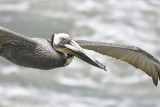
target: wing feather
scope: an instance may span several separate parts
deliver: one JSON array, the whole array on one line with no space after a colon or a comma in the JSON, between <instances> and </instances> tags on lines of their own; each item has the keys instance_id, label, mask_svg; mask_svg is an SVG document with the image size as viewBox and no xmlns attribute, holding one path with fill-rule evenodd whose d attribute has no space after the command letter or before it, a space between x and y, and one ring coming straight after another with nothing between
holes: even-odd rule
<instances>
[{"instance_id":1,"label":"wing feather","mask_svg":"<svg viewBox=\"0 0 160 107\"><path fill-rule=\"evenodd\" d=\"M150 76L151 76L155 85L157 86L158 82L158 77L160 81L160 64L159 60L158 60L151 55L145 51L137 47L122 45L115 44L111 43L101 42L97 42L81 40L77 40L76 42L83 48L95 51L96 52L101 53L101 54L110 56L114 58L119 59L123 61L127 62L133 66L139 69L140 69Z\"/></svg>"},{"instance_id":2,"label":"wing feather","mask_svg":"<svg viewBox=\"0 0 160 107\"><path fill-rule=\"evenodd\" d=\"M7 44L11 44L16 45L21 44L22 45L23 44L27 46L28 44L29 46L32 45L32 46L36 43L30 38L22 35L9 30L0 26L0 47Z\"/></svg>"}]
</instances>

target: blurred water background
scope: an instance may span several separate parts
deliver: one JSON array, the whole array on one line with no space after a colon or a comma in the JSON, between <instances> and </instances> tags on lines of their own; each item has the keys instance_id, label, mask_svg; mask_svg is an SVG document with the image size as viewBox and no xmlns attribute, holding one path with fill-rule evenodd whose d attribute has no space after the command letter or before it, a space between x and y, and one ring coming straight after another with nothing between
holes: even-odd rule
<instances>
[{"instance_id":1,"label":"blurred water background","mask_svg":"<svg viewBox=\"0 0 160 107\"><path fill-rule=\"evenodd\" d=\"M90 55L104 64L108 67L108 72L104 72L103 70L96 68L76 58L74 60L69 66L65 67L46 71L21 67L14 64L1 57L0 60L0 107L160 107L160 86L156 87L154 85L151 78L141 71L123 62L93 52L87 51ZM30 37L42 37L50 40L52 33L58 33L62 32L67 33L75 39L80 39L111 42L115 43L133 45L142 48L160 60L160 0L0 0L0 26L2 26Z\"/></svg>"}]
</instances>

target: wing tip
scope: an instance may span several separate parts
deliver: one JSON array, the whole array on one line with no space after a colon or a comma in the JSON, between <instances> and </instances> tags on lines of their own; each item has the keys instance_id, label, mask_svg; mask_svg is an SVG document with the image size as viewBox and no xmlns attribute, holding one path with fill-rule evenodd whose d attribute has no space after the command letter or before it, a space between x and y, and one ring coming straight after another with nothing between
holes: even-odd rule
<instances>
[{"instance_id":1,"label":"wing tip","mask_svg":"<svg viewBox=\"0 0 160 107\"><path fill-rule=\"evenodd\" d=\"M159 85L158 84L159 79L160 81L160 72L158 71L157 71L153 74L152 75L152 79L155 86Z\"/></svg>"},{"instance_id":2,"label":"wing tip","mask_svg":"<svg viewBox=\"0 0 160 107\"><path fill-rule=\"evenodd\" d=\"M158 85L158 81L153 80L154 85L157 87Z\"/></svg>"},{"instance_id":3,"label":"wing tip","mask_svg":"<svg viewBox=\"0 0 160 107\"><path fill-rule=\"evenodd\" d=\"M152 79L155 86L159 85L158 84L158 76L152 76Z\"/></svg>"}]
</instances>

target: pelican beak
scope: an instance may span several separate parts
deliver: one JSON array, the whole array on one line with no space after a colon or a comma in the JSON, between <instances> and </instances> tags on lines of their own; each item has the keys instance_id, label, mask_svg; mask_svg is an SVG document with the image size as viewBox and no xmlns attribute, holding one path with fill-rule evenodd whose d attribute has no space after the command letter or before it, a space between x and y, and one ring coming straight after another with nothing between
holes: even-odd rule
<instances>
[{"instance_id":1,"label":"pelican beak","mask_svg":"<svg viewBox=\"0 0 160 107\"><path fill-rule=\"evenodd\" d=\"M75 41L70 38L68 38L64 41L60 42L59 46L57 47L56 48L60 51L68 54L73 55L88 63L92 65L100 68L106 71L107 71L107 69L104 65L99 62L100 61L95 60L87 55L84 51Z\"/></svg>"}]
</instances>

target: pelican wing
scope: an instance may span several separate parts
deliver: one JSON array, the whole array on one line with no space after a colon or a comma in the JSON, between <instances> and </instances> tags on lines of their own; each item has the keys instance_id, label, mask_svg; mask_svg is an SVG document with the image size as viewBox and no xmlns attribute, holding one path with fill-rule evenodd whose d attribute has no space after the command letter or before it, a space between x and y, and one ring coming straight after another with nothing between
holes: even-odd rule
<instances>
[{"instance_id":1,"label":"pelican wing","mask_svg":"<svg viewBox=\"0 0 160 107\"><path fill-rule=\"evenodd\" d=\"M122 45L115 44L111 43L101 42L97 42L81 40L77 40L76 42L82 47L86 49L92 50L96 52L101 53L101 54L110 56L114 58L119 59L123 61L127 62L135 67L140 69L144 71L147 74L152 77L154 83L157 87L158 81L158 77L160 80L160 62L155 58L151 55L143 50L137 47Z\"/></svg>"},{"instance_id":2,"label":"pelican wing","mask_svg":"<svg viewBox=\"0 0 160 107\"><path fill-rule=\"evenodd\" d=\"M27 46L34 45L35 44L33 40L27 37L22 35L9 30L0 26L0 47L4 45L7 45L11 44L16 45L20 44L23 45L29 45Z\"/></svg>"}]
</instances>

